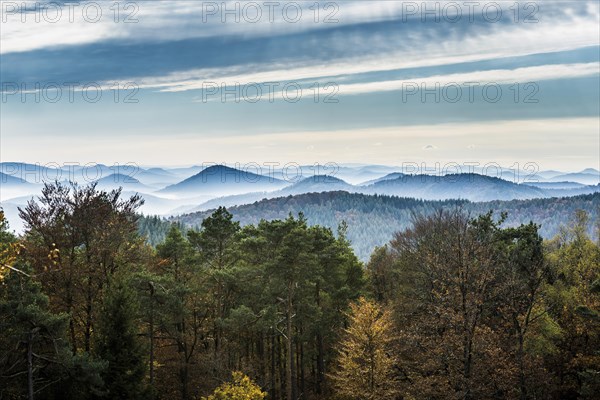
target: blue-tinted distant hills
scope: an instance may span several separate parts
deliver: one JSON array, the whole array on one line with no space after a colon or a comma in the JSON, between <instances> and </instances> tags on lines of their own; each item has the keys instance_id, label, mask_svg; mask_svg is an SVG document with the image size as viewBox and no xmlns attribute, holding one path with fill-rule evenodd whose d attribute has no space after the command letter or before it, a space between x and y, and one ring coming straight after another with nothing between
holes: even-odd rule
<instances>
[{"instance_id":1,"label":"blue-tinted distant hills","mask_svg":"<svg viewBox=\"0 0 600 400\"><path fill-rule=\"evenodd\" d=\"M462 199L473 201L480 201L526 199L548 197L542 189L525 185L513 183L502 179L476 174L453 174L442 176L420 175L405 175L395 179L383 180L366 187L364 192L417 198L429 200Z\"/></svg>"},{"instance_id":2,"label":"blue-tinted distant hills","mask_svg":"<svg viewBox=\"0 0 600 400\"><path fill-rule=\"evenodd\" d=\"M567 181L580 183L588 185L596 185L600 183L600 174L597 170L591 169L587 169L583 171L578 173L564 174L558 175L548 179L549 181L554 182L562 182Z\"/></svg>"},{"instance_id":3,"label":"blue-tinted distant hills","mask_svg":"<svg viewBox=\"0 0 600 400\"><path fill-rule=\"evenodd\" d=\"M350 184L341 179L327 175L317 175L303 179L279 191L279 194L287 196L292 195L315 192L338 191L347 191L352 192L357 190L357 187Z\"/></svg>"},{"instance_id":4,"label":"blue-tinted distant hills","mask_svg":"<svg viewBox=\"0 0 600 400\"><path fill-rule=\"evenodd\" d=\"M291 174L282 169L273 169L269 175L261 171L235 169L224 165L177 167L138 167L134 165L110 166L102 164L70 165L61 166L55 163L43 165L29 163L3 162L0 166L0 200L7 208L23 204L23 199L40 195L43 182L74 180L82 185L97 182L100 189L110 190L122 187L124 194L138 193L147 200L141 211L146 214L175 215L214 208L222 205L228 207L259 202L265 199L295 196L304 194L340 191L351 193L392 195L427 200L462 199L476 202L573 196L600 192L595 176L600 174L596 169L590 168L574 173L555 171L540 171L533 177L522 172L517 175L522 179L528 177L526 184L509 180L516 172L508 169L500 171L503 179L478 173L439 176L423 174L408 174L393 166L348 164L332 167L301 166L302 175L293 180L284 179Z\"/></svg>"},{"instance_id":5,"label":"blue-tinted distant hills","mask_svg":"<svg viewBox=\"0 0 600 400\"><path fill-rule=\"evenodd\" d=\"M29 183L24 180L20 178L16 177L0 172L0 185L26 185Z\"/></svg>"},{"instance_id":6,"label":"blue-tinted distant hills","mask_svg":"<svg viewBox=\"0 0 600 400\"><path fill-rule=\"evenodd\" d=\"M120 187L124 190L132 190L144 192L148 192L152 191L152 188L146 185L142 184L139 180L134 177L128 175L120 174L112 174L96 181L98 188L108 190L113 189L116 187Z\"/></svg>"},{"instance_id":7,"label":"blue-tinted distant hills","mask_svg":"<svg viewBox=\"0 0 600 400\"><path fill-rule=\"evenodd\" d=\"M562 181L564 182L526 182L525 185L531 186L543 189L575 189L584 188L589 185L587 185L575 182Z\"/></svg>"},{"instance_id":8,"label":"blue-tinted distant hills","mask_svg":"<svg viewBox=\"0 0 600 400\"><path fill-rule=\"evenodd\" d=\"M354 193L387 195L428 200L462 199L477 202L500 200L508 200L531 199L555 197L565 197L600 192L600 187L569 182L557 184L552 183L536 184L518 184L501 179L477 174L458 174L442 176L420 175L406 175L399 173L392 173L385 176L368 185L352 185L340 179L329 176L317 176L301 180L277 191L264 191L214 198L195 207L179 209L179 213L202 211L221 206L229 207L239 205L252 203L272 198L293 196L308 193L317 193L339 191Z\"/></svg>"},{"instance_id":9,"label":"blue-tinted distant hills","mask_svg":"<svg viewBox=\"0 0 600 400\"><path fill-rule=\"evenodd\" d=\"M248 204L265 199L290 196L308 193L316 193L336 191L344 191L355 192L360 189L338 178L325 175L318 175L311 177L302 179L282 189L269 192L255 192L216 198L192 208L179 210L180 213L189 212L201 211L221 206L228 207L244 204Z\"/></svg>"},{"instance_id":10,"label":"blue-tinted distant hills","mask_svg":"<svg viewBox=\"0 0 600 400\"><path fill-rule=\"evenodd\" d=\"M221 165L209 167L205 169L193 176L173 185L168 186L160 191L159 193L170 195L175 195L187 197L209 194L216 196L222 196L240 194L259 191L271 191L286 187L288 183L280 179L268 176L260 175L248 171L244 171Z\"/></svg>"},{"instance_id":11,"label":"blue-tinted distant hills","mask_svg":"<svg viewBox=\"0 0 600 400\"><path fill-rule=\"evenodd\" d=\"M392 180L400 178L404 176L405 176L405 174L400 172L394 172L381 177L379 177L379 178L367 181L361 184L361 186L367 186L383 181L388 180Z\"/></svg>"}]
</instances>

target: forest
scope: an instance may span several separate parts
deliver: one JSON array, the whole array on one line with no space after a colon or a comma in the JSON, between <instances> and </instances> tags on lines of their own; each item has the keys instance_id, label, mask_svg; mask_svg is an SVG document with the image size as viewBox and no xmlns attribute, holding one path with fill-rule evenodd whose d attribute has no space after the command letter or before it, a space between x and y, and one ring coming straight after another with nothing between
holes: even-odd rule
<instances>
[{"instance_id":1,"label":"forest","mask_svg":"<svg viewBox=\"0 0 600 400\"><path fill-rule=\"evenodd\" d=\"M26 232L15 237L0 211L0 399L95 400L103 399L162 400L273 400L546 399L595 399L600 390L600 242L589 232L599 226L596 215L574 209L552 239L544 239L536 222L508 226L509 214L494 211L468 212L459 203L425 213L412 212L410 224L390 235L388 243L375 249L365 263L355 254L348 234L352 221L341 221L336 229L310 223L302 212L243 225L223 206L208 214L195 229L171 223L154 246L139 230L141 197L123 197L121 191L57 183L45 184L41 196L19 211ZM147 223L163 227L162 220Z\"/></svg>"},{"instance_id":2,"label":"forest","mask_svg":"<svg viewBox=\"0 0 600 400\"><path fill-rule=\"evenodd\" d=\"M494 218L499 218L502 211L507 213L504 226L514 227L532 220L538 224L538 231L543 238L551 239L559 233L561 226L567 224L570 217L579 209L586 211L592 221L600 221L600 193L566 197L520 200L484 202L472 202L465 200L426 200L383 195L370 195L340 191L311 193L268 199L249 204L227 208L242 225L256 224L261 220L285 219L291 212L294 216L302 212L310 225L319 225L328 227L335 231L341 223L346 222L348 226L347 236L352 243L352 247L361 261L367 262L376 247L385 245L395 233L409 228L412 224L414 215L429 215L441 209L449 209L462 208L468 215L475 216L494 210ZM139 222L141 233L149 238L151 244L157 244L165 239L170 225L155 217L142 217ZM214 210L210 210L173 217L168 221L181 224L182 228L199 229L204 218L208 217ZM591 223L587 231L595 241L598 230Z\"/></svg>"}]
</instances>

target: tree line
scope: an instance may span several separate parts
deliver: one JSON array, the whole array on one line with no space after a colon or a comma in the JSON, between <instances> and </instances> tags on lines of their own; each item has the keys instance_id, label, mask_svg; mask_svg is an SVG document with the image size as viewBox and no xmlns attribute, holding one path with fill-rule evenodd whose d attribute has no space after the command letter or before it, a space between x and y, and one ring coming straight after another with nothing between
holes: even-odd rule
<instances>
[{"instance_id":1,"label":"tree line","mask_svg":"<svg viewBox=\"0 0 600 400\"><path fill-rule=\"evenodd\" d=\"M308 223L302 214L241 226L225 208L216 209L197 229L182 230L181 225L170 226L163 241L152 247L139 232L137 211L144 201L138 197L122 198L121 192L58 183L46 184L40 197L19 211L27 230L16 238L0 215L0 399L251 399L592 399L600 390L600 247L587 234L591 223L587 214L579 211L555 239L544 242L535 223L508 228L503 226L505 215L486 214L473 216L458 207L415 216L411 226L395 234L390 244L376 249L366 265L358 260L347 237L348 226L342 222L336 231Z\"/></svg>"},{"instance_id":2,"label":"tree line","mask_svg":"<svg viewBox=\"0 0 600 400\"><path fill-rule=\"evenodd\" d=\"M355 252L361 261L367 262L375 247L385 245L395 233L411 227L414 215L429 215L440 209L450 210L460 208L474 215L484 214L493 209L497 220L502 212L507 212L504 226L515 226L534 220L538 225L538 231L544 239L551 239L560 233L560 227L568 223L570 218L578 209L585 210L593 221L600 221L600 193L568 197L486 202L482 203L463 200L423 200L384 195L371 195L338 191L334 192L309 193L292 196L267 199L253 203L228 208L240 225L256 224L262 219L285 219L290 212L295 215L302 211L310 225L326 226L334 230L344 220L348 225L347 235ZM155 242L164 240L169 224L150 217L140 219L140 229ZM177 222L189 228L198 228L204 218L208 217L214 210L210 210L172 217L169 222ZM590 224L588 231L589 235L595 238L597 230Z\"/></svg>"}]
</instances>

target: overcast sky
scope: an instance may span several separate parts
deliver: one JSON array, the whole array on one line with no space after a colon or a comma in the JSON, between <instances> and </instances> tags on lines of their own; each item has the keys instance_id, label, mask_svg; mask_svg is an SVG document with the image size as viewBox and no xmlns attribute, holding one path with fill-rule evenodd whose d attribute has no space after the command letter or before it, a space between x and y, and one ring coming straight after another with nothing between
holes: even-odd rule
<instances>
[{"instance_id":1,"label":"overcast sky","mask_svg":"<svg viewBox=\"0 0 600 400\"><path fill-rule=\"evenodd\" d=\"M2 85L0 157L2 161L135 163L147 165L182 165L209 162L353 162L399 165L404 162L497 162L508 168L515 163L537 162L542 169L579 170L599 166L600 12L599 1L489 2L429 2L424 10L421 2L365 1L311 2L234 2L170 1L81 3L75 6L59 2L41 10L31 1L24 10L21 2L2 1L0 68ZM62 95L57 101L54 86L60 86ZM103 97L94 101L99 89Z\"/></svg>"}]
</instances>

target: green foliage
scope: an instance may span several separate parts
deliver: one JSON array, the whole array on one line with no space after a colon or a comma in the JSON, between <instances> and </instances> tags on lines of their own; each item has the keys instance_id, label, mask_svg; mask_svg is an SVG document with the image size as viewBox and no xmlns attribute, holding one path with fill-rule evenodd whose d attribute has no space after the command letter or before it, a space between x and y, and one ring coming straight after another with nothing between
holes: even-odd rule
<instances>
[{"instance_id":1,"label":"green foliage","mask_svg":"<svg viewBox=\"0 0 600 400\"><path fill-rule=\"evenodd\" d=\"M164 218L157 216L139 216L137 223L138 223L138 232L140 236L145 238L148 244L155 246L163 242L171 228L174 224L165 220ZM175 224L178 228L183 229L179 224Z\"/></svg>"},{"instance_id":2,"label":"green foliage","mask_svg":"<svg viewBox=\"0 0 600 400\"><path fill-rule=\"evenodd\" d=\"M600 193L563 198L499 201L476 203L460 200L432 201L381 195L370 195L342 192L323 192L276 198L230 208L235 221L239 221L242 226L258 224L262 220L284 220L290 213L296 215L302 212L310 225L318 225L335 230L343 222L348 224L347 237L360 260L367 261L375 248L388 242L395 233L411 227L414 215L430 215L437 210L462 207L464 211L474 216L486 213L490 210L495 210L494 217L499 218L501 212L509 213L504 225L515 227L533 220L540 226L539 232L546 240L554 237L570 215L578 209L586 210L594 221L600 216ZM204 211L176 217L171 220L189 227L197 227L214 211ZM596 234L590 229L587 234Z\"/></svg>"},{"instance_id":3,"label":"green foliage","mask_svg":"<svg viewBox=\"0 0 600 400\"><path fill-rule=\"evenodd\" d=\"M589 214L583 211L578 211L569 225L562 230L561 235L548 244L549 250L549 259L553 268L553 284L548 286L546 290L547 303L550 307L550 315L560 328L560 336L555 343L557 350L553 355L551 367L564 376L559 392L565 398L575 393L582 399L593 399L600 389L600 321L598 317L600 310L600 294L597 289L597 283L600 278L600 247L591 240L587 234L590 225Z\"/></svg>"},{"instance_id":4,"label":"green foliage","mask_svg":"<svg viewBox=\"0 0 600 400\"><path fill-rule=\"evenodd\" d=\"M67 184L57 182L50 184L46 183L39 198L28 202L27 206L19 211L26 227L23 243L27 250L25 256L37 274L44 274L42 281L45 291L53 296L55 310L69 314L69 332L73 353L80 351L90 353L94 332L95 314L100 306L103 291L108 285L111 278L117 271L125 269L131 270L142 267L148 256L148 250L137 235L136 211L144 202L138 195L123 200L120 190L108 191L98 190L95 184L83 187L73 183Z\"/></svg>"},{"instance_id":5,"label":"green foliage","mask_svg":"<svg viewBox=\"0 0 600 400\"><path fill-rule=\"evenodd\" d=\"M85 398L92 394L103 394L103 383L99 372L105 367L104 363L91 360L85 357L73 356L69 349L69 343L66 337L66 328L68 321L68 315L51 313L48 308L48 297L42 293L42 286L31 277L32 270L26 264L18 264L19 269L25 273L11 273L0 288L0 366L0 397L9 399L26 397L29 391L38 398L59 399L67 393L71 399Z\"/></svg>"},{"instance_id":6,"label":"green foliage","mask_svg":"<svg viewBox=\"0 0 600 400\"><path fill-rule=\"evenodd\" d=\"M114 282L105 294L98 320L94 351L95 355L109 364L103 374L108 394L111 399L133 400L138 399L145 399L145 390L144 379L146 370L145 353L138 334L138 317L139 307L135 294L126 282Z\"/></svg>"}]
</instances>

